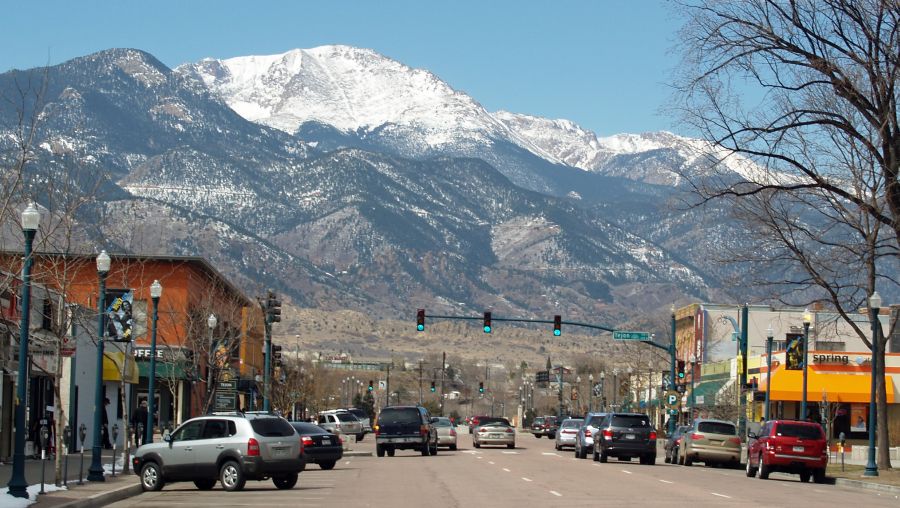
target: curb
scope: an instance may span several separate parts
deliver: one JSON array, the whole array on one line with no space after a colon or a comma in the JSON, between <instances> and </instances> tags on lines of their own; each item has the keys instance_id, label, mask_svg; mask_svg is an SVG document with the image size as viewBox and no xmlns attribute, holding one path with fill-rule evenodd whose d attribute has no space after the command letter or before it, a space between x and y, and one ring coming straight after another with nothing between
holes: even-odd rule
<instances>
[{"instance_id":1,"label":"curb","mask_svg":"<svg viewBox=\"0 0 900 508\"><path fill-rule=\"evenodd\" d=\"M372 456L372 452L370 451L348 451L343 453L344 458L345 457L355 457Z\"/></svg>"},{"instance_id":2,"label":"curb","mask_svg":"<svg viewBox=\"0 0 900 508\"><path fill-rule=\"evenodd\" d=\"M95 494L85 498L76 500L63 504L57 505L56 508L88 508L101 507L142 493L142 488L139 483L124 486L111 490Z\"/></svg>"},{"instance_id":3,"label":"curb","mask_svg":"<svg viewBox=\"0 0 900 508\"><path fill-rule=\"evenodd\" d=\"M840 486L856 488L867 490L871 490L889 493L897 495L900 495L900 487L889 485L865 481L842 478L833 478L835 486Z\"/></svg>"}]
</instances>

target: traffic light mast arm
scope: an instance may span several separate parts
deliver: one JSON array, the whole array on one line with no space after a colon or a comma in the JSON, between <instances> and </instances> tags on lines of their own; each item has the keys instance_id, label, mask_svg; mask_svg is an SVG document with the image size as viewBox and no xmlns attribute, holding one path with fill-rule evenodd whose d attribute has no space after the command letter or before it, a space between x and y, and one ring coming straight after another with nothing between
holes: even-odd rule
<instances>
[{"instance_id":1,"label":"traffic light mast arm","mask_svg":"<svg viewBox=\"0 0 900 508\"><path fill-rule=\"evenodd\" d=\"M553 324L554 320L529 319L521 318L501 318L492 316L491 321L516 322L540 323ZM576 322L562 321L561 324L566 325L577 326L611 332L615 331L615 329L607 326ZM484 316L462 316L440 315L428 315L429 318L436 319L470 320L479 321L483 320Z\"/></svg>"}]
</instances>

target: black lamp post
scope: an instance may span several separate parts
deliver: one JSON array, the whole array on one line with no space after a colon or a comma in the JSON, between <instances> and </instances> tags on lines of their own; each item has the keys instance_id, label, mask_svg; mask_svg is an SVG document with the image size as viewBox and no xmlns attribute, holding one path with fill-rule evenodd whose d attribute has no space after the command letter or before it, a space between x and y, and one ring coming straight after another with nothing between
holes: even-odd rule
<instances>
[{"instance_id":1,"label":"black lamp post","mask_svg":"<svg viewBox=\"0 0 900 508\"><path fill-rule=\"evenodd\" d=\"M876 379L878 352L879 332L878 317L882 301L876 290L869 298L869 304L873 336L872 341L871 386L868 428L869 439L867 464L864 472L864 476L872 477L879 476L876 460L876 451L875 447L876 435Z\"/></svg>"},{"instance_id":2,"label":"black lamp post","mask_svg":"<svg viewBox=\"0 0 900 508\"><path fill-rule=\"evenodd\" d=\"M217 324L217 317L211 313L208 317L207 322L209 333L209 352L207 360L207 400L209 401L213 392L213 370L215 354L214 353L213 332Z\"/></svg>"},{"instance_id":3,"label":"black lamp post","mask_svg":"<svg viewBox=\"0 0 900 508\"><path fill-rule=\"evenodd\" d=\"M800 417L801 420L807 420L807 394L808 372L808 356L809 330L812 319L812 315L808 309L805 309L803 315L803 326L804 332L802 356L802 395Z\"/></svg>"},{"instance_id":4,"label":"black lamp post","mask_svg":"<svg viewBox=\"0 0 900 508\"><path fill-rule=\"evenodd\" d=\"M150 287L150 293L153 304L153 308L151 326L151 339L150 360L148 386L148 421L146 424L144 443L152 443L155 420L154 415L155 409L155 384L156 372L157 338L158 305L162 292L162 287L158 280L154 280Z\"/></svg>"},{"instance_id":5,"label":"black lamp post","mask_svg":"<svg viewBox=\"0 0 900 508\"><path fill-rule=\"evenodd\" d=\"M771 385L773 380L772 373L772 352L774 333L771 323L767 330L767 340L766 346L767 356L767 383L765 395L765 402L764 417L766 421L770 421L770 399Z\"/></svg>"},{"instance_id":6,"label":"black lamp post","mask_svg":"<svg viewBox=\"0 0 900 508\"><path fill-rule=\"evenodd\" d=\"M21 216L22 228L25 238L25 253L22 272L22 313L20 321L19 353L15 410L15 439L12 476L8 484L8 493L14 497L27 498L27 482L25 476L25 453L24 455L26 426L25 417L25 408L28 361L28 349L30 318L31 277L32 253L33 242L40 220L40 215L33 203L27 206Z\"/></svg>"},{"instance_id":7,"label":"black lamp post","mask_svg":"<svg viewBox=\"0 0 900 508\"><path fill-rule=\"evenodd\" d=\"M103 391L103 371L105 320L105 302L106 278L110 268L111 259L103 249L96 260L99 282L97 353L95 398L92 449L92 459L87 480L92 481L105 481L104 472L101 460L101 446L102 412L105 411Z\"/></svg>"}]
</instances>

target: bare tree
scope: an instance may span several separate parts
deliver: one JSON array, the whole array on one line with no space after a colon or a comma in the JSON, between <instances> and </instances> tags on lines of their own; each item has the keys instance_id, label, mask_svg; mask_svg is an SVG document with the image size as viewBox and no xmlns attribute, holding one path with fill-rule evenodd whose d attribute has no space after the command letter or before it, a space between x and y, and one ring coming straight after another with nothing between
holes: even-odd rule
<instances>
[{"instance_id":1,"label":"bare tree","mask_svg":"<svg viewBox=\"0 0 900 508\"><path fill-rule=\"evenodd\" d=\"M680 38L684 57L677 82L677 107L714 147L716 172L689 176L701 203L724 199L736 205L737 213L765 244L743 259L771 269L772 261L788 263L792 270L776 273L773 289L788 290L780 296L794 302L824 301L830 303L871 347L866 331L858 328L847 312L857 309L879 284L894 285L900 233L900 125L897 108L900 67L900 8L894 0L772 0L708 1L686 2L689 14ZM878 355L878 414L879 467L890 468L882 346Z\"/></svg>"}]
</instances>

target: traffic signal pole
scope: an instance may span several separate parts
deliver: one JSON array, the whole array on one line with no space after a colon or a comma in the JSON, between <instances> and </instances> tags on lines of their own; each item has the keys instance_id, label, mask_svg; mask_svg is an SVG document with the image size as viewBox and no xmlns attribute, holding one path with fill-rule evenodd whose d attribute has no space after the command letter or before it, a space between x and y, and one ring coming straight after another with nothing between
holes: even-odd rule
<instances>
[{"instance_id":1,"label":"traffic signal pole","mask_svg":"<svg viewBox=\"0 0 900 508\"><path fill-rule=\"evenodd\" d=\"M267 413L270 409L269 389L270 385L271 357L270 353L271 349L271 324L267 313L266 317L265 328L264 353L264 378L263 411Z\"/></svg>"}]
</instances>

